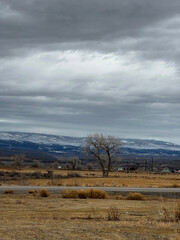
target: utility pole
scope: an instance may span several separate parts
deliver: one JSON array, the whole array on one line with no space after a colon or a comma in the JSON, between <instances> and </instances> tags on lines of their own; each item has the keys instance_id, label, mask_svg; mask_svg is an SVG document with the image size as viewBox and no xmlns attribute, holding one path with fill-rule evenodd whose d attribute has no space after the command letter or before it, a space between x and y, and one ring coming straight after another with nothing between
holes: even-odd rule
<instances>
[{"instance_id":1,"label":"utility pole","mask_svg":"<svg viewBox=\"0 0 180 240\"><path fill-rule=\"evenodd\" d=\"M145 165L144 164L145 171L146 173L147 167L147 161L146 159L144 163Z\"/></svg>"}]
</instances>

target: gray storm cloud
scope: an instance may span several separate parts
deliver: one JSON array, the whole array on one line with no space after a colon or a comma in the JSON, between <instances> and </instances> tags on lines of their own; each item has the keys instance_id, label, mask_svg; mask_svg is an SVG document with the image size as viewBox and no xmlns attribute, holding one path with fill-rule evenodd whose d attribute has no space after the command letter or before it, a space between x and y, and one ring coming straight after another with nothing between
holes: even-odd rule
<instances>
[{"instance_id":1,"label":"gray storm cloud","mask_svg":"<svg viewBox=\"0 0 180 240\"><path fill-rule=\"evenodd\" d=\"M121 137L165 139L180 143L179 133L180 103L179 59L180 15L180 2L175 0L171 2L167 0L151 1L138 0L130 1L114 0L110 1L106 0L76 0L72 1L58 0L32 0L28 1L18 0L0 0L0 109L1 113L0 122L0 130L11 130L54 133L58 134L83 136L93 132L103 132Z\"/></svg>"}]
</instances>

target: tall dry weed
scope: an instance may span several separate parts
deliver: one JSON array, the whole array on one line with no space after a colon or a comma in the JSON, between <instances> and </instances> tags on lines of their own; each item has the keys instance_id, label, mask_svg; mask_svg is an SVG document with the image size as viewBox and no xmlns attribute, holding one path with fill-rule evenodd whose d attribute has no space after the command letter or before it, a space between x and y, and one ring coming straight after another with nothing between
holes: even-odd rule
<instances>
[{"instance_id":1,"label":"tall dry weed","mask_svg":"<svg viewBox=\"0 0 180 240\"><path fill-rule=\"evenodd\" d=\"M175 217L176 221L180 221L180 200L179 200L175 209Z\"/></svg>"},{"instance_id":2,"label":"tall dry weed","mask_svg":"<svg viewBox=\"0 0 180 240\"><path fill-rule=\"evenodd\" d=\"M164 202L162 198L160 209L159 207L159 213L160 219L159 219L160 221L169 222L179 221L180 219L180 203L179 201L176 207L174 204L172 208L168 208L166 207Z\"/></svg>"},{"instance_id":3,"label":"tall dry weed","mask_svg":"<svg viewBox=\"0 0 180 240\"><path fill-rule=\"evenodd\" d=\"M107 217L108 221L116 221L120 220L120 209L119 208L115 206L111 206L108 210L108 216Z\"/></svg>"}]
</instances>

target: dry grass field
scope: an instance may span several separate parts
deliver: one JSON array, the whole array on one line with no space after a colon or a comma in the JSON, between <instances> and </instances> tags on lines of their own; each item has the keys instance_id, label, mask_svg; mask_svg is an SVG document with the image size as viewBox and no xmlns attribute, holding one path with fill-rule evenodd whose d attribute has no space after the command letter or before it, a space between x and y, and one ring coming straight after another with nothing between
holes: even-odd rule
<instances>
[{"instance_id":1,"label":"dry grass field","mask_svg":"<svg viewBox=\"0 0 180 240\"><path fill-rule=\"evenodd\" d=\"M105 239L136 240L149 240L153 239L158 240L180 240L180 222L176 221L174 214L178 199L163 199L159 197L154 197L146 196L143 201L126 200L124 196L110 196L106 199L78 199L64 198L60 195L55 194L44 198L37 193L33 195L28 193L22 195L14 193L15 194L0 194L0 239L5 240L56 240L60 239L67 240L79 239L94 240ZM48 186L52 185L61 186L87 186L91 187L98 186L129 187L180 187L180 175L169 174L165 175L145 173L130 173L118 172L110 173L110 177L103 178L101 172L90 171L72 171L82 176L78 178L42 179L23 179L15 181L0 181L1 185L7 184L24 185L35 185ZM65 177L71 171L63 170L55 170L53 174L60 174ZM19 172L30 172L37 171L46 172L46 169L24 169ZM0 169L1 170L11 171L14 169Z\"/></svg>"},{"instance_id":2,"label":"dry grass field","mask_svg":"<svg viewBox=\"0 0 180 240\"><path fill-rule=\"evenodd\" d=\"M106 199L65 199L58 195L51 195L45 198L40 197L39 194L34 196L27 193L23 195L9 194L0 194L0 239L5 240L57 240L61 239L66 240L84 239L89 240L98 240L102 239L123 240L135 239L142 240L180 240L180 222L175 221L174 216L174 210L178 200L176 199L163 199L156 197L147 197L142 201L127 200L122 197L112 196ZM116 222L113 213L114 209L117 215ZM113 218L109 217L111 213Z\"/></svg>"},{"instance_id":3,"label":"dry grass field","mask_svg":"<svg viewBox=\"0 0 180 240\"><path fill-rule=\"evenodd\" d=\"M72 178L50 179L29 179L17 181L6 181L5 184L31 185L35 185L48 186L52 185L59 186L80 186L95 187L104 186L111 187L109 186L116 187L180 187L180 174L165 174L139 173L134 173L116 172L112 172L108 178L103 178L101 172L95 171L89 172L91 171L82 171L60 170L55 170L53 174L60 174L64 176L71 172L80 174L83 177L77 178ZM31 172L38 171L45 172L48 170L42 169L24 169L19 172ZM0 169L1 172L6 170L4 169ZM0 181L0 184L3 184L3 181ZM11 171L13 169L5 169Z\"/></svg>"}]
</instances>

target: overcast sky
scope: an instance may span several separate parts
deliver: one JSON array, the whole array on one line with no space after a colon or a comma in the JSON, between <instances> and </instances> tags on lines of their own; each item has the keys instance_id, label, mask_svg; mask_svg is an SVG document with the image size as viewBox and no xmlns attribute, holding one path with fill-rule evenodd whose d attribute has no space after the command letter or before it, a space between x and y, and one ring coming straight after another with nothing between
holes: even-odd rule
<instances>
[{"instance_id":1,"label":"overcast sky","mask_svg":"<svg viewBox=\"0 0 180 240\"><path fill-rule=\"evenodd\" d=\"M74 136L86 136L94 132L109 134L119 137L157 139L171 141L180 144L180 42L180 0L41 0L0 0L0 131L20 131L46 133Z\"/></svg>"}]
</instances>

